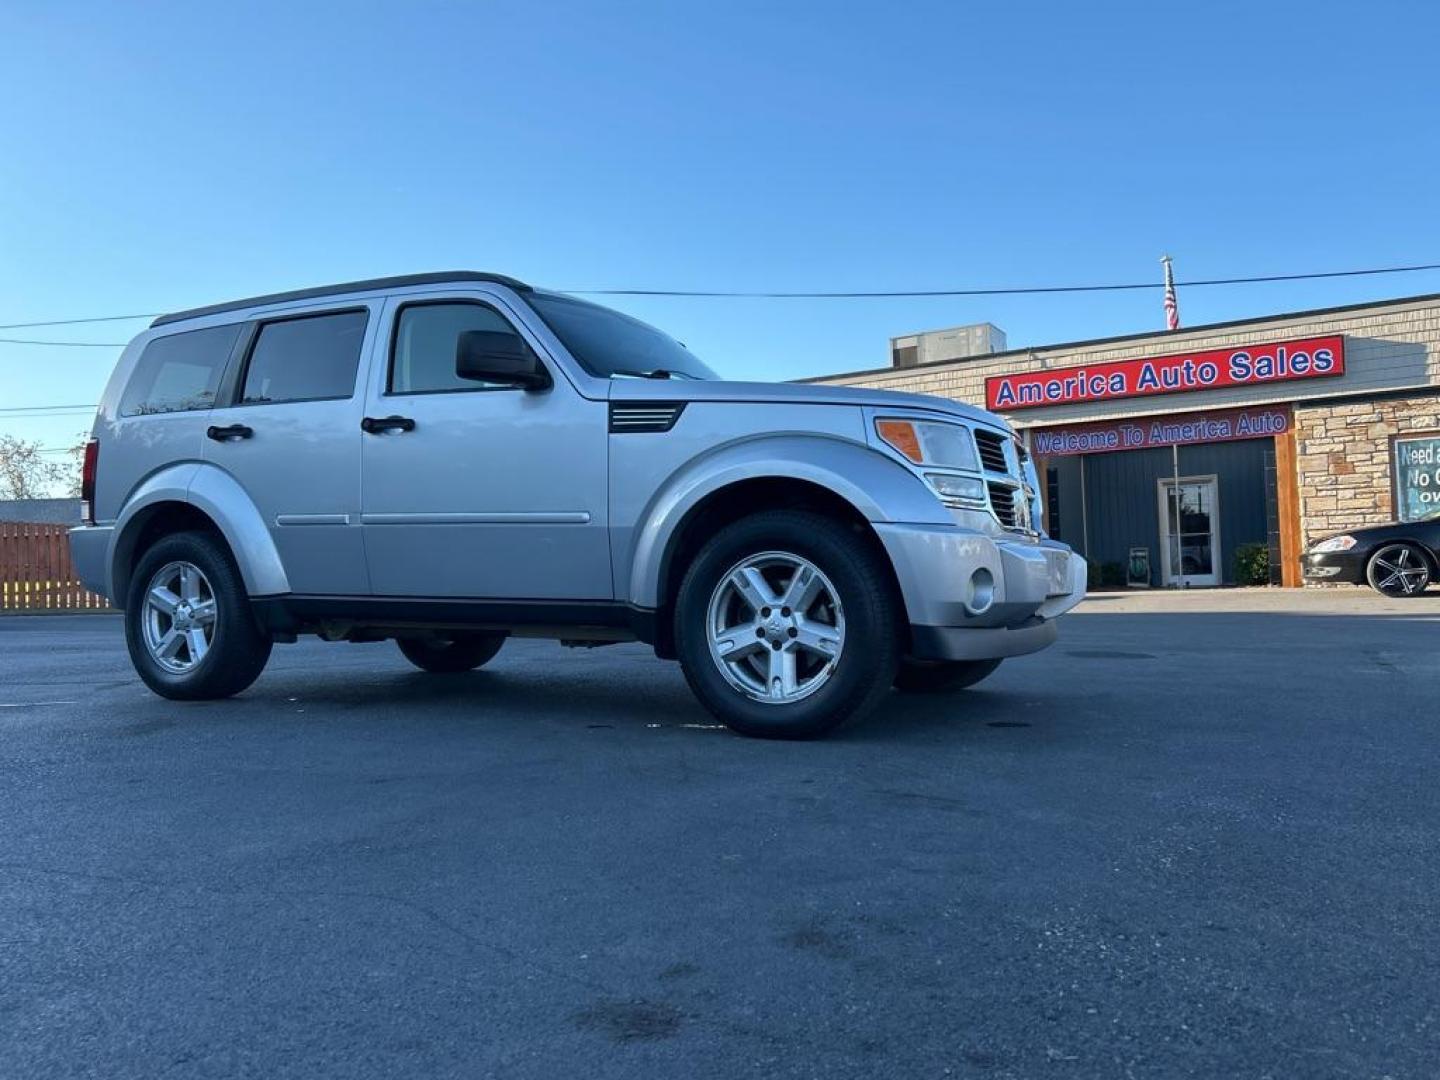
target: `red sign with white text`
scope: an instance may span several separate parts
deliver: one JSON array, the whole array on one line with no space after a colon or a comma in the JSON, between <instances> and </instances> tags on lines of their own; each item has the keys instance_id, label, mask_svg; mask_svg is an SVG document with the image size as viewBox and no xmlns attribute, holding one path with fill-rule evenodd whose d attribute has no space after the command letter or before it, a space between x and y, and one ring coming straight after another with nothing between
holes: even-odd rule
<instances>
[{"instance_id":1,"label":"red sign with white text","mask_svg":"<svg viewBox=\"0 0 1440 1080\"><path fill-rule=\"evenodd\" d=\"M1069 368L994 376L986 379L987 408L1007 413L1022 409L1298 380L1339 376L1344 373L1344 338L1339 334L1251 346L1242 346Z\"/></svg>"},{"instance_id":2,"label":"red sign with white text","mask_svg":"<svg viewBox=\"0 0 1440 1080\"><path fill-rule=\"evenodd\" d=\"M1108 421L1058 427L1029 429L1031 447L1036 456L1044 457L1107 452L1268 437L1285 433L1290 428L1290 408L1282 405L1175 414L1130 420Z\"/></svg>"}]
</instances>

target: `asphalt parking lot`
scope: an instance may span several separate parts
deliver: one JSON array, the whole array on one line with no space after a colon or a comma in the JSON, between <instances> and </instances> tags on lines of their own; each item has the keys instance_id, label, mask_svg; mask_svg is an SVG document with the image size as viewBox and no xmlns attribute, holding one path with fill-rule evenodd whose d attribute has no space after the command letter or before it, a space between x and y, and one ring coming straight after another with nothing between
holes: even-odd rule
<instances>
[{"instance_id":1,"label":"asphalt parking lot","mask_svg":"<svg viewBox=\"0 0 1440 1080\"><path fill-rule=\"evenodd\" d=\"M1056 648L1006 665L979 688L946 698L892 698L875 720L820 743L761 743L719 731L689 696L678 670L632 645L583 652L513 640L489 669L459 678L419 675L387 644L281 646L257 686L233 702L179 706L150 696L131 674L116 617L0 618L0 1074L9 1077L1168 1077L1431 1077L1440 1061L1440 886L1436 703L1440 693L1440 595L1397 604L1357 591L1322 594L1241 593L1092 599L1067 620Z\"/></svg>"}]
</instances>

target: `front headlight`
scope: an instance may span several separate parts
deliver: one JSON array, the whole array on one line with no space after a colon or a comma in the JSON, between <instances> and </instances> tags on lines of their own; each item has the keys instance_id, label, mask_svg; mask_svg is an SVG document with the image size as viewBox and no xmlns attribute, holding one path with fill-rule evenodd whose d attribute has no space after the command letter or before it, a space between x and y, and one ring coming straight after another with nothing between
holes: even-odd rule
<instances>
[{"instance_id":1,"label":"front headlight","mask_svg":"<svg viewBox=\"0 0 1440 1080\"><path fill-rule=\"evenodd\" d=\"M892 419L876 419L875 430L880 439L915 464L978 471L978 464L973 439L968 428L955 424Z\"/></svg>"},{"instance_id":2,"label":"front headlight","mask_svg":"<svg viewBox=\"0 0 1440 1080\"><path fill-rule=\"evenodd\" d=\"M1311 550L1314 553L1341 552L1350 550L1358 543L1352 535L1339 535L1325 540L1314 546Z\"/></svg>"}]
</instances>

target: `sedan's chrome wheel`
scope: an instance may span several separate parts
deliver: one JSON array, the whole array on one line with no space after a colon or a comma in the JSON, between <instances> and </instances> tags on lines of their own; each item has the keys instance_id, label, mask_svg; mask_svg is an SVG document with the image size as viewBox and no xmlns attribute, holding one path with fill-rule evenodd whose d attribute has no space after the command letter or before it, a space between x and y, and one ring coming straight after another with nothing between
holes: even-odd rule
<instances>
[{"instance_id":1,"label":"sedan's chrome wheel","mask_svg":"<svg viewBox=\"0 0 1440 1080\"><path fill-rule=\"evenodd\" d=\"M709 601L706 626L710 654L727 682L746 696L770 704L789 704L815 693L830 680L845 646L845 621L838 594L830 580L815 564L796 554L769 550L740 561L722 576Z\"/></svg>"},{"instance_id":2,"label":"sedan's chrome wheel","mask_svg":"<svg viewBox=\"0 0 1440 1080\"><path fill-rule=\"evenodd\" d=\"M216 624L216 602L210 582L198 567L188 562L176 561L165 565L153 575L146 590L142 622L144 643L150 655L161 668L172 674L187 674L202 661L213 643Z\"/></svg>"},{"instance_id":3,"label":"sedan's chrome wheel","mask_svg":"<svg viewBox=\"0 0 1440 1080\"><path fill-rule=\"evenodd\" d=\"M1391 596L1411 596L1424 590L1430 582L1430 569L1423 557L1408 544L1395 544L1383 548L1376 553L1369 565L1368 578L1371 585L1379 591Z\"/></svg>"}]
</instances>

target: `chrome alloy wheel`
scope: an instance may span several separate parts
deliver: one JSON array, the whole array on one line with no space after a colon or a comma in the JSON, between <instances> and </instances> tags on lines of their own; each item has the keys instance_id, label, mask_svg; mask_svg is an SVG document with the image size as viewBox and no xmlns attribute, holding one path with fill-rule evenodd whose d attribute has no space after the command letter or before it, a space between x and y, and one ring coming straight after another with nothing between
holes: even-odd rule
<instances>
[{"instance_id":1,"label":"chrome alloy wheel","mask_svg":"<svg viewBox=\"0 0 1440 1080\"><path fill-rule=\"evenodd\" d=\"M724 574L712 594L707 610L706 629L710 654L727 682L746 696L767 704L789 704L808 697L830 681L845 645L845 621L838 594L827 576L809 560L791 553L770 551L747 557Z\"/></svg>"},{"instance_id":2,"label":"chrome alloy wheel","mask_svg":"<svg viewBox=\"0 0 1440 1080\"><path fill-rule=\"evenodd\" d=\"M1368 573L1371 585L1383 593L1394 596L1409 596L1421 591L1429 584L1430 568L1414 549L1404 543L1385 547L1376 553L1371 562Z\"/></svg>"},{"instance_id":3,"label":"chrome alloy wheel","mask_svg":"<svg viewBox=\"0 0 1440 1080\"><path fill-rule=\"evenodd\" d=\"M172 674L185 674L193 670L203 659L213 643L216 624L216 603L211 585L199 568L189 562L177 561L165 565L152 576L146 591L142 620L144 643L150 655L161 668Z\"/></svg>"}]
</instances>

